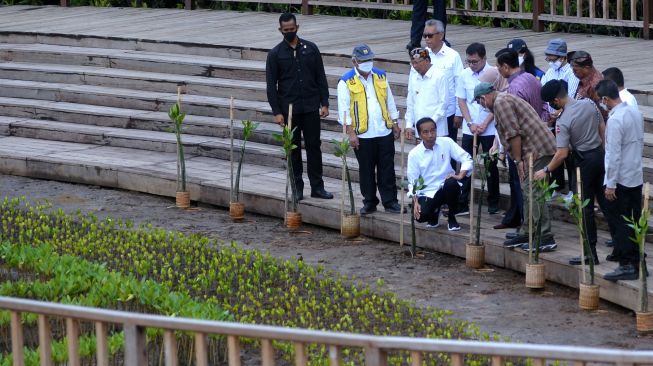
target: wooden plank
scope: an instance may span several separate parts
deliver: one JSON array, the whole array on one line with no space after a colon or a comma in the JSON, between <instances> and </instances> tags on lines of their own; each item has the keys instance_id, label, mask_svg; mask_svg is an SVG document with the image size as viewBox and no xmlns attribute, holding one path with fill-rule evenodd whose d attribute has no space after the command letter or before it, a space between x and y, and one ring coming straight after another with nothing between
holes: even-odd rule
<instances>
[{"instance_id":1,"label":"wooden plank","mask_svg":"<svg viewBox=\"0 0 653 366\"><path fill-rule=\"evenodd\" d=\"M294 342L295 356L295 366L307 366L308 364L308 357L305 344L300 342Z\"/></svg>"},{"instance_id":2,"label":"wooden plank","mask_svg":"<svg viewBox=\"0 0 653 366\"><path fill-rule=\"evenodd\" d=\"M10 316L11 318L11 338L13 361L13 366L24 366L24 352L23 354L24 342L23 329L21 321L21 312L12 311Z\"/></svg>"},{"instance_id":3,"label":"wooden plank","mask_svg":"<svg viewBox=\"0 0 653 366\"><path fill-rule=\"evenodd\" d=\"M228 366L241 366L241 358L240 354L241 350L239 338L236 336L228 336Z\"/></svg>"},{"instance_id":4,"label":"wooden plank","mask_svg":"<svg viewBox=\"0 0 653 366\"><path fill-rule=\"evenodd\" d=\"M335 345L331 345L329 348L329 365L332 366L340 366L341 362L341 354L340 349L339 347Z\"/></svg>"},{"instance_id":5,"label":"wooden plank","mask_svg":"<svg viewBox=\"0 0 653 366\"><path fill-rule=\"evenodd\" d=\"M76 319L70 318L66 318L66 335L68 342L68 352L69 366L81 366L81 362L79 348L79 336L80 334L79 323Z\"/></svg>"},{"instance_id":6,"label":"wooden plank","mask_svg":"<svg viewBox=\"0 0 653 366\"><path fill-rule=\"evenodd\" d=\"M262 366L274 366L275 362L274 354L274 350L272 345L272 341L269 339L261 339L261 356Z\"/></svg>"},{"instance_id":7,"label":"wooden plank","mask_svg":"<svg viewBox=\"0 0 653 366\"><path fill-rule=\"evenodd\" d=\"M106 323L100 322L95 322L96 346L96 354L97 366L109 366L109 354L107 334L107 327Z\"/></svg>"},{"instance_id":8,"label":"wooden plank","mask_svg":"<svg viewBox=\"0 0 653 366\"><path fill-rule=\"evenodd\" d=\"M387 355L385 351L381 349L374 347L367 347L365 350L365 364L370 365L387 366Z\"/></svg>"},{"instance_id":9,"label":"wooden plank","mask_svg":"<svg viewBox=\"0 0 653 366\"><path fill-rule=\"evenodd\" d=\"M596 0L589 0L589 17L593 19L594 18L596 18Z\"/></svg>"},{"instance_id":10,"label":"wooden plank","mask_svg":"<svg viewBox=\"0 0 653 366\"><path fill-rule=\"evenodd\" d=\"M451 359L451 366L463 366L464 364L464 359L462 354L452 354L450 355Z\"/></svg>"},{"instance_id":11,"label":"wooden plank","mask_svg":"<svg viewBox=\"0 0 653 366\"><path fill-rule=\"evenodd\" d=\"M563 0L563 15L568 17L570 8L569 0Z\"/></svg>"},{"instance_id":12,"label":"wooden plank","mask_svg":"<svg viewBox=\"0 0 653 366\"><path fill-rule=\"evenodd\" d=\"M630 20L635 21L637 20L637 0L631 0L630 3ZM649 0L643 0L644 3L648 3L651 1Z\"/></svg>"},{"instance_id":13,"label":"wooden plank","mask_svg":"<svg viewBox=\"0 0 653 366\"><path fill-rule=\"evenodd\" d=\"M51 341L52 337L50 324L47 317L42 314L38 314L38 326L39 344L39 348L40 366L52 366L53 364L52 360Z\"/></svg>"},{"instance_id":14,"label":"wooden plank","mask_svg":"<svg viewBox=\"0 0 653 366\"><path fill-rule=\"evenodd\" d=\"M497 11L498 7L497 0L492 0L491 3L491 10L495 12Z\"/></svg>"},{"instance_id":15,"label":"wooden plank","mask_svg":"<svg viewBox=\"0 0 653 366\"><path fill-rule=\"evenodd\" d=\"M616 19L621 20L623 19L623 0L617 0L616 11Z\"/></svg>"},{"instance_id":16,"label":"wooden plank","mask_svg":"<svg viewBox=\"0 0 653 366\"><path fill-rule=\"evenodd\" d=\"M608 0L602 0L603 9L602 10L604 19L608 19L609 17L609 5Z\"/></svg>"},{"instance_id":17,"label":"wooden plank","mask_svg":"<svg viewBox=\"0 0 653 366\"><path fill-rule=\"evenodd\" d=\"M649 0L644 0L643 5L643 38L647 40L651 39L650 30L650 26L653 21L653 3Z\"/></svg>"},{"instance_id":18,"label":"wooden plank","mask_svg":"<svg viewBox=\"0 0 653 366\"><path fill-rule=\"evenodd\" d=\"M471 10L471 0L465 0L464 3L464 9L467 10Z\"/></svg>"},{"instance_id":19,"label":"wooden plank","mask_svg":"<svg viewBox=\"0 0 653 366\"><path fill-rule=\"evenodd\" d=\"M178 366L177 343L175 334L173 330L165 330L164 333L163 348L164 346L164 362L165 366Z\"/></svg>"},{"instance_id":20,"label":"wooden plank","mask_svg":"<svg viewBox=\"0 0 653 366\"><path fill-rule=\"evenodd\" d=\"M195 350L196 366L207 366L209 365L208 361L208 357L207 338L206 334L199 332L195 333Z\"/></svg>"},{"instance_id":21,"label":"wooden plank","mask_svg":"<svg viewBox=\"0 0 653 366\"><path fill-rule=\"evenodd\" d=\"M583 15L582 9L583 5L583 0L578 0L576 1L577 5L577 15L575 15L579 18L581 18Z\"/></svg>"},{"instance_id":22,"label":"wooden plank","mask_svg":"<svg viewBox=\"0 0 653 366\"><path fill-rule=\"evenodd\" d=\"M510 12L511 8L510 6L510 2L509 0L505 0L504 3L504 11L506 12Z\"/></svg>"},{"instance_id":23,"label":"wooden plank","mask_svg":"<svg viewBox=\"0 0 653 366\"><path fill-rule=\"evenodd\" d=\"M411 354L411 366L422 366L422 353L418 351L412 351Z\"/></svg>"},{"instance_id":24,"label":"wooden plank","mask_svg":"<svg viewBox=\"0 0 653 366\"><path fill-rule=\"evenodd\" d=\"M524 0L519 0L519 12L522 13L524 12Z\"/></svg>"},{"instance_id":25,"label":"wooden plank","mask_svg":"<svg viewBox=\"0 0 653 366\"><path fill-rule=\"evenodd\" d=\"M555 0L550 0L550 9L549 13L554 15L557 14L557 1Z\"/></svg>"},{"instance_id":26,"label":"wooden plank","mask_svg":"<svg viewBox=\"0 0 653 366\"><path fill-rule=\"evenodd\" d=\"M491 366L502 366L503 364L503 358L500 356L492 356L491 361Z\"/></svg>"},{"instance_id":27,"label":"wooden plank","mask_svg":"<svg viewBox=\"0 0 653 366\"><path fill-rule=\"evenodd\" d=\"M124 324L123 329L125 336L125 365L147 365L147 358L146 335L145 328L131 324Z\"/></svg>"}]
</instances>

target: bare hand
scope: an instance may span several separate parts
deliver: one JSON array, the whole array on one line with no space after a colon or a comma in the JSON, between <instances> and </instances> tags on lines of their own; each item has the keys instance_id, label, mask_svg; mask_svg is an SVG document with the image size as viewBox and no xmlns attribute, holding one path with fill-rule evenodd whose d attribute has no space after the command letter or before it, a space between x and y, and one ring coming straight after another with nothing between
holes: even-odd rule
<instances>
[{"instance_id":1,"label":"bare hand","mask_svg":"<svg viewBox=\"0 0 653 366\"><path fill-rule=\"evenodd\" d=\"M328 106L322 106L320 110L320 117L322 118L326 118L329 114Z\"/></svg>"},{"instance_id":2,"label":"bare hand","mask_svg":"<svg viewBox=\"0 0 653 366\"><path fill-rule=\"evenodd\" d=\"M460 128L462 127L463 117L461 116L454 116L453 122L453 126L456 128Z\"/></svg>"},{"instance_id":3,"label":"bare hand","mask_svg":"<svg viewBox=\"0 0 653 366\"><path fill-rule=\"evenodd\" d=\"M401 130L397 124L393 124L392 129L395 140L400 138Z\"/></svg>"},{"instance_id":4,"label":"bare hand","mask_svg":"<svg viewBox=\"0 0 653 366\"><path fill-rule=\"evenodd\" d=\"M405 131L405 138L409 140L413 139L414 135L413 129L411 128L406 128Z\"/></svg>"},{"instance_id":5,"label":"bare hand","mask_svg":"<svg viewBox=\"0 0 653 366\"><path fill-rule=\"evenodd\" d=\"M417 196L414 196L413 199L414 204L413 211L414 216L416 220L419 220L421 212L421 207L418 201Z\"/></svg>"},{"instance_id":6,"label":"bare hand","mask_svg":"<svg viewBox=\"0 0 653 366\"><path fill-rule=\"evenodd\" d=\"M476 133L480 135L484 133L487 128L487 125L483 124L480 125L479 124L476 130Z\"/></svg>"},{"instance_id":7,"label":"bare hand","mask_svg":"<svg viewBox=\"0 0 653 366\"><path fill-rule=\"evenodd\" d=\"M285 123L284 116L282 114L278 114L276 115L275 116L275 123L283 127Z\"/></svg>"},{"instance_id":8,"label":"bare hand","mask_svg":"<svg viewBox=\"0 0 653 366\"><path fill-rule=\"evenodd\" d=\"M470 132L473 134L477 134L478 129L478 125L474 124L471 124L469 128L470 128Z\"/></svg>"},{"instance_id":9,"label":"bare hand","mask_svg":"<svg viewBox=\"0 0 653 366\"><path fill-rule=\"evenodd\" d=\"M540 180L545 178L546 174L543 169L541 169L534 173L533 178L535 180Z\"/></svg>"},{"instance_id":10,"label":"bare hand","mask_svg":"<svg viewBox=\"0 0 653 366\"><path fill-rule=\"evenodd\" d=\"M616 189L614 188L606 188L605 191L605 198L609 201L613 201L617 199L616 193Z\"/></svg>"},{"instance_id":11,"label":"bare hand","mask_svg":"<svg viewBox=\"0 0 653 366\"><path fill-rule=\"evenodd\" d=\"M359 139L357 135L353 133L348 134L350 146L355 149L358 149L359 145Z\"/></svg>"}]
</instances>

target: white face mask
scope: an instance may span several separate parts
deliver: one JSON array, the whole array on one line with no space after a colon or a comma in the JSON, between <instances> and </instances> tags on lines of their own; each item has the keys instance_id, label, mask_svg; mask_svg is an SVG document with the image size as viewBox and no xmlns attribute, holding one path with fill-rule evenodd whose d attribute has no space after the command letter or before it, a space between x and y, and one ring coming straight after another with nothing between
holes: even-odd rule
<instances>
[{"instance_id":1,"label":"white face mask","mask_svg":"<svg viewBox=\"0 0 653 366\"><path fill-rule=\"evenodd\" d=\"M369 73L372 71L373 67L373 61L366 61L368 62L363 62L358 64L358 69L364 73Z\"/></svg>"},{"instance_id":2,"label":"white face mask","mask_svg":"<svg viewBox=\"0 0 653 366\"><path fill-rule=\"evenodd\" d=\"M554 69L557 70L562 66L562 64L560 60L556 60L555 62L548 62L549 66Z\"/></svg>"},{"instance_id":3,"label":"white face mask","mask_svg":"<svg viewBox=\"0 0 653 366\"><path fill-rule=\"evenodd\" d=\"M520 67L522 65L524 61L524 57L522 56L518 56L519 64Z\"/></svg>"},{"instance_id":4,"label":"white face mask","mask_svg":"<svg viewBox=\"0 0 653 366\"><path fill-rule=\"evenodd\" d=\"M609 111L608 107L605 103L601 101L599 104L602 109L606 111Z\"/></svg>"}]
</instances>

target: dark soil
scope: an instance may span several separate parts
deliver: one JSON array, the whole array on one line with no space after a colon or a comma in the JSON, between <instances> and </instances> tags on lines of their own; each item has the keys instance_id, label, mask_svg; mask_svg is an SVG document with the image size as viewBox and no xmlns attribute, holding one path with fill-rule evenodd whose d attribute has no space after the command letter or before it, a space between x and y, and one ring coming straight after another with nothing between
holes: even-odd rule
<instances>
[{"instance_id":1,"label":"dark soil","mask_svg":"<svg viewBox=\"0 0 653 366\"><path fill-rule=\"evenodd\" d=\"M368 238L352 241L344 241L337 231L307 225L298 233L289 233L279 218L248 214L245 223L232 223L226 209L205 205L185 211L174 208L172 199L127 191L1 175L0 194L4 196L25 196L31 200L47 199L55 206L70 212L80 209L84 212L94 211L99 217L119 217L140 223L145 222L170 230L200 233L226 241L235 240L245 248L259 249L281 258L301 258L308 263L321 265L374 286L379 278L385 281L384 289L395 292L401 298L413 300L419 306L432 306L452 310L457 318L474 322L484 331L510 337L513 341L537 343L610 347L634 349L653 349L653 337L638 337L635 331L635 321L633 312L603 301L598 311L590 312L579 310L577 303L577 290L548 282L545 291L535 292L525 288L523 274L499 268L477 271L466 268L463 259L444 254L425 252L423 258L413 259L403 253L407 250L395 243Z\"/></svg>"}]
</instances>

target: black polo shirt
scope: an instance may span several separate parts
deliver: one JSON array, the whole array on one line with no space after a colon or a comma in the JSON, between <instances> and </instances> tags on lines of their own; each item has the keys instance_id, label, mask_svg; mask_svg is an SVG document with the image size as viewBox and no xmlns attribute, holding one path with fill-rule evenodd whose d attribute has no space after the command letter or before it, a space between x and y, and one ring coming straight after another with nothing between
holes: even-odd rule
<instances>
[{"instance_id":1,"label":"black polo shirt","mask_svg":"<svg viewBox=\"0 0 653 366\"><path fill-rule=\"evenodd\" d=\"M322 58L318 47L313 43L299 38L298 45L294 49L285 40L278 44L268 53L266 65L267 97L273 113L287 115L289 103L293 103L293 114L310 112L319 110L320 106L328 106L329 91Z\"/></svg>"}]
</instances>

